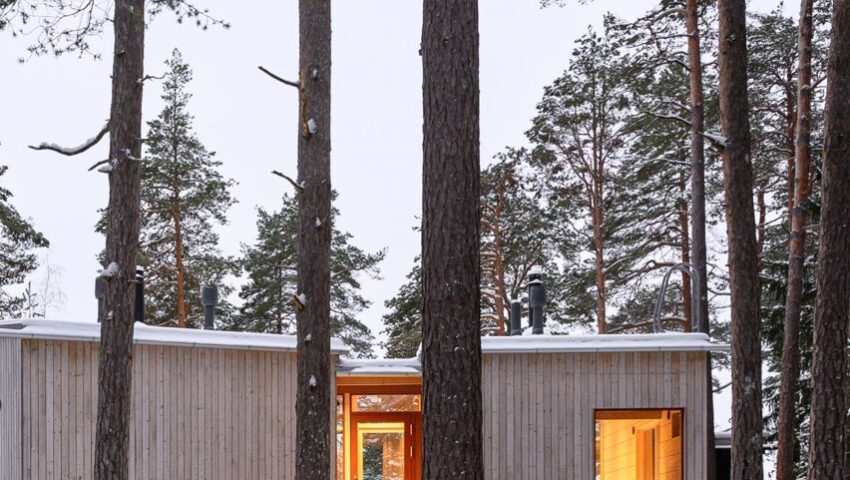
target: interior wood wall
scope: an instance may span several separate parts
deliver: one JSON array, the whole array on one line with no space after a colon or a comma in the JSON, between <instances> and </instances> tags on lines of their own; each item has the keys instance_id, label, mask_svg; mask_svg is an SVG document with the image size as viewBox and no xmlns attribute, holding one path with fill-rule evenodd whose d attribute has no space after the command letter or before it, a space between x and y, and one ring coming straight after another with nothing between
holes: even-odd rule
<instances>
[{"instance_id":1,"label":"interior wood wall","mask_svg":"<svg viewBox=\"0 0 850 480\"><path fill-rule=\"evenodd\" d=\"M624 352L620 353L486 354L483 358L484 442L485 478L489 480L595 479L595 436L594 413L595 409L683 409L684 480L704 480L706 464L705 451L707 381L705 373L707 352Z\"/></svg>"},{"instance_id":2,"label":"interior wood wall","mask_svg":"<svg viewBox=\"0 0 850 480\"><path fill-rule=\"evenodd\" d=\"M135 344L134 351L130 461L131 479L265 479L294 477L295 443L296 354L292 352L199 348ZM85 342L22 340L22 441L23 473L14 479L91 479L97 398L97 372L98 344Z\"/></svg>"}]
</instances>

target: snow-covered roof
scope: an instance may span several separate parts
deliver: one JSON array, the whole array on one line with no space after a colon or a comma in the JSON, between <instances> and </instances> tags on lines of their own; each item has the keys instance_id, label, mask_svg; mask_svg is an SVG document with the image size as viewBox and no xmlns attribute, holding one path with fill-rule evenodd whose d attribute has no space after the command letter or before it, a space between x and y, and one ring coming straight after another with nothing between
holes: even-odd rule
<instances>
[{"instance_id":1,"label":"snow-covered roof","mask_svg":"<svg viewBox=\"0 0 850 480\"><path fill-rule=\"evenodd\" d=\"M364 376L376 375L387 376L404 376L411 375L415 376L421 374L421 363L418 358L396 359L353 359L341 358L338 365L337 371L339 375Z\"/></svg>"},{"instance_id":2,"label":"snow-covered roof","mask_svg":"<svg viewBox=\"0 0 850 480\"><path fill-rule=\"evenodd\" d=\"M539 335L498 337L490 336L482 337L482 353L525 353L592 352L690 351L728 351L730 346L710 342L708 335L701 333L653 333L651 334L617 334L595 335Z\"/></svg>"},{"instance_id":3,"label":"snow-covered roof","mask_svg":"<svg viewBox=\"0 0 850 480\"><path fill-rule=\"evenodd\" d=\"M134 343L190 347L220 348L250 350L272 350L295 351L297 343L296 336L260 333L205 330L150 326L140 323L134 323ZM100 338L100 324L92 322L76 322L34 319L0 320L0 337L13 337L54 340L98 342ZM350 351L339 339L333 338L331 342L331 352L343 354Z\"/></svg>"}]
</instances>

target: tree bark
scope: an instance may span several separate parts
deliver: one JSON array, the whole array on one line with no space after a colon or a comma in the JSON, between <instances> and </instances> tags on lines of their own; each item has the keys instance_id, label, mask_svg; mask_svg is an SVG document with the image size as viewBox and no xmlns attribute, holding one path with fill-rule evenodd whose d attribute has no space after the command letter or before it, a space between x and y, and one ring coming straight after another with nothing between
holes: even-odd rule
<instances>
[{"instance_id":1,"label":"tree bark","mask_svg":"<svg viewBox=\"0 0 850 480\"><path fill-rule=\"evenodd\" d=\"M300 0L300 67L299 98L298 181L304 191L299 197L299 229L297 255L297 296L296 300L297 348L298 354L296 478L300 480L329 480L331 471L330 440L331 376L330 353L330 272L331 218L330 138L331 113L331 0Z\"/></svg>"},{"instance_id":2,"label":"tree bark","mask_svg":"<svg viewBox=\"0 0 850 480\"><path fill-rule=\"evenodd\" d=\"M497 207L496 221L493 227L494 242L494 284L496 296L494 300L497 318L497 335L503 336L506 335L505 304L504 300L506 295L505 287L504 268L502 250L501 228L499 222L501 214L501 207Z\"/></svg>"},{"instance_id":3,"label":"tree bark","mask_svg":"<svg viewBox=\"0 0 850 480\"><path fill-rule=\"evenodd\" d=\"M847 100L850 95L850 0L835 0L827 76L822 187L822 200L818 258L816 312L814 322L814 348L812 364L812 390L809 480L843 480L845 473L845 421L847 409L846 395L848 314L850 291L850 225L847 218L850 208L850 104Z\"/></svg>"},{"instance_id":4,"label":"tree bark","mask_svg":"<svg viewBox=\"0 0 850 480\"><path fill-rule=\"evenodd\" d=\"M175 229L175 251L176 273L176 303L178 318L178 328L186 328L186 320L187 314L186 310L185 289L185 275L183 253L183 240L181 226L179 209L173 213Z\"/></svg>"},{"instance_id":5,"label":"tree bark","mask_svg":"<svg viewBox=\"0 0 850 480\"><path fill-rule=\"evenodd\" d=\"M115 263L118 267L116 275L104 277L104 297L105 307L102 312L99 366L98 371L98 397L94 468L93 476L97 480L119 480L128 478L129 421L130 417L132 357L134 283L139 231L140 208L141 164L129 159L141 157L142 100L143 85L137 80L143 77L145 10L145 0L116 0L113 20L114 28L114 52L110 122L110 158L114 163L113 170L109 175L109 200L107 212L106 247L107 264Z\"/></svg>"},{"instance_id":6,"label":"tree bark","mask_svg":"<svg viewBox=\"0 0 850 480\"><path fill-rule=\"evenodd\" d=\"M423 478L427 480L442 479L468 479L479 480L483 478L480 317L479 197L480 193L478 43L478 0L424 0L421 52L423 59L424 140L422 254L423 294Z\"/></svg>"},{"instance_id":7,"label":"tree bark","mask_svg":"<svg viewBox=\"0 0 850 480\"><path fill-rule=\"evenodd\" d=\"M704 109L703 66L701 60L701 37L699 29L698 0L686 0L686 26L688 35L689 84L691 115L690 137L691 145L691 258L692 266L697 275L691 299L693 315L692 322L698 325L702 332L710 334L708 307L708 290L705 197ZM716 477L715 470L713 393L710 388L706 398L707 431L707 478L712 479ZM708 385L712 385L712 373L711 358L708 354L707 369Z\"/></svg>"},{"instance_id":8,"label":"tree bark","mask_svg":"<svg viewBox=\"0 0 850 480\"><path fill-rule=\"evenodd\" d=\"M753 201L753 176L750 155L750 128L748 114L747 73L746 18L745 0L718 0L719 29L719 72L721 119L726 140L723 152L723 164L731 301L732 343L732 480L749 480L762 478L763 423L762 419L761 364L759 301L760 292Z\"/></svg>"},{"instance_id":9,"label":"tree bark","mask_svg":"<svg viewBox=\"0 0 850 480\"><path fill-rule=\"evenodd\" d=\"M796 435L796 414L797 380L799 373L800 355L799 334L805 262L805 228L807 221L806 205L808 198L808 185L810 160L811 114L811 67L813 28L813 0L802 0L801 5L798 38L798 63L796 131L794 174L791 220L791 230L789 242L789 259L780 378L780 394L778 410L778 446L776 463L778 480L792 480L796 478L794 474L794 451Z\"/></svg>"},{"instance_id":10,"label":"tree bark","mask_svg":"<svg viewBox=\"0 0 850 480\"><path fill-rule=\"evenodd\" d=\"M690 240L688 218L688 201L682 200L679 205L679 225L681 237L680 247L681 261L690 265ZM692 302L692 292L690 275L686 272L682 272L682 307L683 315L686 321L684 325L685 331L692 331L693 327L692 318L693 307ZM684 174L680 178L679 188L683 199L686 188Z\"/></svg>"},{"instance_id":11,"label":"tree bark","mask_svg":"<svg viewBox=\"0 0 850 480\"><path fill-rule=\"evenodd\" d=\"M606 289L605 278L606 280L604 253L604 229L603 224L604 216L602 204L602 191L604 179L600 176L594 175L594 190L591 195L592 199L592 214L596 277L597 301L597 319L598 333L603 334L607 332L606 302Z\"/></svg>"},{"instance_id":12,"label":"tree bark","mask_svg":"<svg viewBox=\"0 0 850 480\"><path fill-rule=\"evenodd\" d=\"M760 188L756 193L756 207L758 212L756 245L756 250L759 262L758 263L758 269L760 272L766 234L766 222L767 208L764 188Z\"/></svg>"}]
</instances>

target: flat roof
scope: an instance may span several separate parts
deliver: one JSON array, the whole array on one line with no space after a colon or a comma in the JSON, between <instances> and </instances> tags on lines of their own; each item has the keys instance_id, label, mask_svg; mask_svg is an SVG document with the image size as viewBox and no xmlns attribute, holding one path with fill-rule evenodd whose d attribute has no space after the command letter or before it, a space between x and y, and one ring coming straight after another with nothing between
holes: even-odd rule
<instances>
[{"instance_id":1,"label":"flat roof","mask_svg":"<svg viewBox=\"0 0 850 480\"><path fill-rule=\"evenodd\" d=\"M505 353L614 352L677 352L700 351L730 351L729 345L712 343L707 334L699 333L671 332L667 333L631 334L560 335L539 335L499 337L493 336L482 337L482 350L484 354Z\"/></svg>"},{"instance_id":2,"label":"flat roof","mask_svg":"<svg viewBox=\"0 0 850 480\"><path fill-rule=\"evenodd\" d=\"M353 359L341 358L337 367L337 375L346 376L416 376L421 375L421 363L419 358L393 359Z\"/></svg>"},{"instance_id":3,"label":"flat roof","mask_svg":"<svg viewBox=\"0 0 850 480\"><path fill-rule=\"evenodd\" d=\"M134 323L134 343L141 344L248 350L262 350L295 351L297 344L296 336L263 333L243 332L150 326L140 323ZM0 337L12 337L64 341L77 341L100 342L100 324L93 322L79 322L33 319L0 320ZM331 341L331 352L346 354L350 349L334 337Z\"/></svg>"}]
</instances>

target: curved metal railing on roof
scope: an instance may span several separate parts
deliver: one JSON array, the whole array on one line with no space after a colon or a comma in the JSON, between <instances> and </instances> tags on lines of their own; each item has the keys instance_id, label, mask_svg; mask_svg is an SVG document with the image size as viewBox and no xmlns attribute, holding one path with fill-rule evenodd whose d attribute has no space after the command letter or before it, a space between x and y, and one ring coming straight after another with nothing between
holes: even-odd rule
<instances>
[{"instance_id":1,"label":"curved metal railing on roof","mask_svg":"<svg viewBox=\"0 0 850 480\"><path fill-rule=\"evenodd\" d=\"M663 278L660 291L654 309L652 317L653 333L663 333L665 330L661 321L661 313L663 306L670 277L673 272L679 271L688 274L691 285L691 291L692 305L690 322L692 326L692 330L701 331L700 316L696 314L696 306L698 302L694 301L698 294L698 273L686 261L672 265Z\"/></svg>"}]
</instances>

